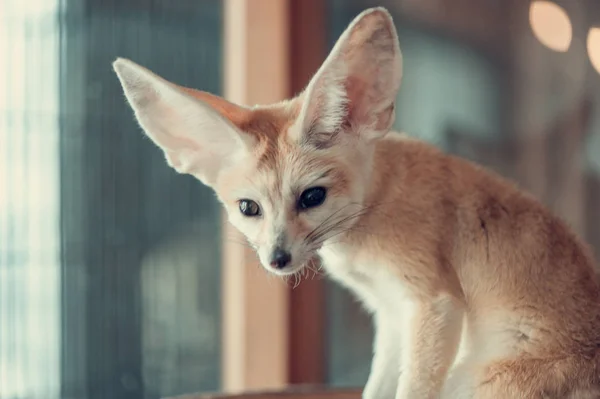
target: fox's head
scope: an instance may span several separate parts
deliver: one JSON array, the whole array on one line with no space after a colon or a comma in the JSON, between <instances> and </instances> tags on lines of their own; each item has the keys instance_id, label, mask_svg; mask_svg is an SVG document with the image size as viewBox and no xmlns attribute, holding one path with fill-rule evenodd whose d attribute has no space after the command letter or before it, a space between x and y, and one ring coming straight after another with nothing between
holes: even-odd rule
<instances>
[{"instance_id":1,"label":"fox's head","mask_svg":"<svg viewBox=\"0 0 600 399\"><path fill-rule=\"evenodd\" d=\"M376 8L363 12L350 24L304 92L295 98L281 103L265 106L246 107L233 104L217 96L181 87L167 81L131 61L120 59L114 62L114 68L120 80L129 103L145 133L164 151L168 164L178 172L190 174L214 189L227 210L230 222L239 229L256 249L264 267L279 275L296 273L315 257L322 246L354 225L363 212L371 173L375 142L389 131L394 121L394 105L401 78L401 54L393 22L386 9Z\"/></svg>"}]
</instances>

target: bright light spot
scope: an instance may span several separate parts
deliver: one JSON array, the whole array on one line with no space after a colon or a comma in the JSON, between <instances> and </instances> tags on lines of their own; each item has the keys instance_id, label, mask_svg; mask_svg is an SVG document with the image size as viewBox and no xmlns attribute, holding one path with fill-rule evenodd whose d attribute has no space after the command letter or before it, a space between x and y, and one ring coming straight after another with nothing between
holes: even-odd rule
<instances>
[{"instance_id":1,"label":"bright light spot","mask_svg":"<svg viewBox=\"0 0 600 399\"><path fill-rule=\"evenodd\" d=\"M590 60L595 69L600 73L600 27L595 27L590 29L587 40L587 49Z\"/></svg>"},{"instance_id":2,"label":"bright light spot","mask_svg":"<svg viewBox=\"0 0 600 399\"><path fill-rule=\"evenodd\" d=\"M566 52L571 44L572 36L572 26L569 17L564 9L552 2L539 0L531 3L529 14L530 24L533 32L536 37L542 44L551 49L558 52Z\"/></svg>"}]
</instances>

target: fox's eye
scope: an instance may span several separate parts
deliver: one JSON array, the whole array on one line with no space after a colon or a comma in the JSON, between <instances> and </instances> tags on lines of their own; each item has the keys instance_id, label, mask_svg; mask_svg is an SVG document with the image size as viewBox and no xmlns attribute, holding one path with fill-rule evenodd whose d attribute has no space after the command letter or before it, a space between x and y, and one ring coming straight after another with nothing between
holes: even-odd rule
<instances>
[{"instance_id":1,"label":"fox's eye","mask_svg":"<svg viewBox=\"0 0 600 399\"><path fill-rule=\"evenodd\" d=\"M258 204L254 201L246 199L244 199L239 201L239 206L240 212L244 215L248 217L252 217L259 216L260 214L260 208Z\"/></svg>"},{"instance_id":2,"label":"fox's eye","mask_svg":"<svg viewBox=\"0 0 600 399\"><path fill-rule=\"evenodd\" d=\"M322 187L315 187L305 190L300 196L298 205L300 209L306 209L316 207L321 205L325 201L326 195L326 189Z\"/></svg>"}]
</instances>

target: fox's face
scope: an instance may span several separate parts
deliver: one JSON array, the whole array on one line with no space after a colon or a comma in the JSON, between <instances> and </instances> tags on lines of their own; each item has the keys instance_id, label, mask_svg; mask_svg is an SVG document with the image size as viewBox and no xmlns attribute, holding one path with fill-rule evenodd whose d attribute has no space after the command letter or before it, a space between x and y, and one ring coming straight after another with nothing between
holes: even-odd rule
<instances>
[{"instance_id":1,"label":"fox's face","mask_svg":"<svg viewBox=\"0 0 600 399\"><path fill-rule=\"evenodd\" d=\"M342 36L323 65L303 93L294 99L270 106L242 107L207 93L176 86L131 61L119 59L114 65L128 99L140 124L149 137L164 151L168 163L179 172L191 174L214 189L227 210L230 222L243 233L256 250L263 266L277 274L291 274L300 271L317 253L322 246L333 242L356 224L364 212L375 141L387 134L394 120L394 103L401 76L401 56L395 29L388 13L382 9L371 9L359 15Z\"/></svg>"},{"instance_id":2,"label":"fox's face","mask_svg":"<svg viewBox=\"0 0 600 399\"><path fill-rule=\"evenodd\" d=\"M221 173L214 186L228 213L230 222L241 231L255 248L263 265L277 274L288 274L297 272L316 255L316 251L328 240L338 236L353 225L361 214L365 183L364 171L368 171L368 155L350 148L325 149L321 150L295 142L290 136L296 127L292 125L289 130L278 135L278 139L259 144L253 153Z\"/></svg>"}]
</instances>

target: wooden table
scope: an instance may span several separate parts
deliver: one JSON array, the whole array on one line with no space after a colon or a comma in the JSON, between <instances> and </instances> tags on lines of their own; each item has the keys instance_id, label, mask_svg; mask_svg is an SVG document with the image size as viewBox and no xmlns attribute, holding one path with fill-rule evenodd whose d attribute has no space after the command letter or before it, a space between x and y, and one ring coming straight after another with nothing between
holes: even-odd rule
<instances>
[{"instance_id":1,"label":"wooden table","mask_svg":"<svg viewBox=\"0 0 600 399\"><path fill-rule=\"evenodd\" d=\"M361 390L333 390L309 388L294 388L289 390L276 392L252 392L248 393L231 395L221 394L193 394L180 396L172 398L164 398L167 399L361 399Z\"/></svg>"}]
</instances>

